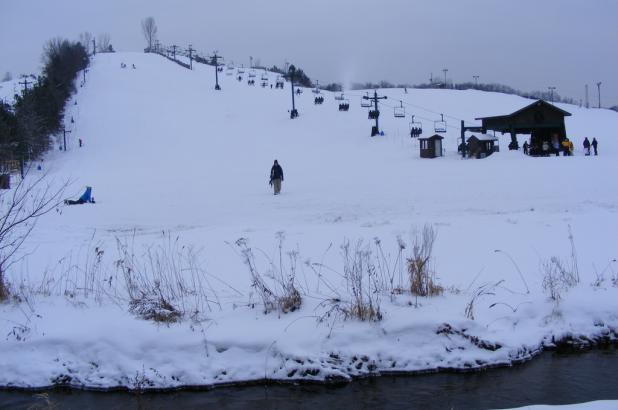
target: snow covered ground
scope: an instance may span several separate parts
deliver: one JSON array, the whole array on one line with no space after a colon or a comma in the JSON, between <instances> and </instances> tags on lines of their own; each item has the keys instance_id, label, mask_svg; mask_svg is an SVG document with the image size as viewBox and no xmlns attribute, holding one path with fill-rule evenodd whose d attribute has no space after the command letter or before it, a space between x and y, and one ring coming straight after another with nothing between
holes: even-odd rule
<instances>
[{"instance_id":1,"label":"snow covered ground","mask_svg":"<svg viewBox=\"0 0 618 410\"><path fill-rule=\"evenodd\" d=\"M27 302L0 305L0 369L0 385L31 386L66 384L103 388L119 386L142 388L218 384L261 379L346 380L355 375L450 368L467 369L528 359L544 347L564 338L615 338L618 327L618 252L617 112L559 105L574 115L567 117L567 132L577 148L574 157L531 158L506 150L509 136L499 136L501 152L479 161L458 158L459 119L473 125L475 117L510 113L532 102L516 96L475 91L379 89L387 97L379 122L386 135L372 139L366 109L360 107L360 91L345 93L351 104L350 112L339 112L333 93L323 92L325 104L316 106L309 88L296 98L300 118L289 120L290 89L261 88L259 70L254 88L224 73L218 77L223 91L214 92L214 68L196 63L192 72L159 56L137 53L97 54L85 83L67 106L66 118L74 117L67 152L55 150L40 164L53 182L72 181L66 196L78 197L86 186L92 186L96 204L60 208L42 218L22 251L28 256L8 273L17 293L21 283ZM174 270L195 288L196 276L208 300L189 295L174 302L187 313L180 323L158 324L130 314L121 266L123 244L148 274L165 270L166 263L183 266ZM376 268L374 280L391 278L393 283L365 296L379 300L382 321L361 322L338 314L352 298L341 247L348 241ZM439 297L416 297L410 293L403 258L409 257L415 232L427 224L437 232L432 265L445 292ZM265 313L243 255L243 247L272 288L278 287L273 277L294 275L303 302L299 311ZM401 99L429 135L441 112L449 125L444 144L446 157L431 160L419 158L418 143L409 137L408 119L394 118L392 109ZM569 228L576 248L580 284L564 292L558 304L543 289L543 263L553 256L572 262ZM286 175L281 196L274 196L267 182L273 160L278 159ZM599 140L599 157L584 157L581 144L585 136ZM401 285L403 292L388 292Z\"/></svg>"}]
</instances>

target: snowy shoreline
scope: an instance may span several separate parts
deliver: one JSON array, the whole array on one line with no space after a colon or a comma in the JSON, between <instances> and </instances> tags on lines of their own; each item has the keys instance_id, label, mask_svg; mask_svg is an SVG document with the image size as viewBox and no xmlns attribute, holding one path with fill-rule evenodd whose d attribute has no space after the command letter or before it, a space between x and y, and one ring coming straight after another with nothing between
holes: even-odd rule
<instances>
[{"instance_id":1,"label":"snowy shoreline","mask_svg":"<svg viewBox=\"0 0 618 410\"><path fill-rule=\"evenodd\" d=\"M558 351L564 354L576 354L596 349L603 350L614 348L618 348L618 332L614 331L610 336L603 336L593 339L587 338L574 341L570 336L552 346L543 346L509 362L486 363L475 367L441 367L418 370L397 370L389 369L377 370L362 374L354 374L347 377L335 377L322 380L313 378L278 379L268 378L244 380L209 384L187 385L181 385L166 387L155 387L143 386L138 389L123 385L104 387L99 387L81 384L61 383L38 386L10 385L0 385L0 390L7 391L41 392L60 389L81 391L106 392L169 393L188 391L207 391L225 388L238 388L256 386L320 385L325 386L340 386L363 379L386 377L410 377L421 375L444 373L467 374L502 368L511 368L523 365L533 360L540 355Z\"/></svg>"}]
</instances>

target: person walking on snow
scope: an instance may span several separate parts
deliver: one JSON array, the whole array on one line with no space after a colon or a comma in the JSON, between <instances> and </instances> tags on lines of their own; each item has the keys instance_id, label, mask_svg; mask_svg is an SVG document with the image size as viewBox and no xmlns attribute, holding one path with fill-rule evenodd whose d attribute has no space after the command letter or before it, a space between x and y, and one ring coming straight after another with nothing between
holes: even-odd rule
<instances>
[{"instance_id":1,"label":"person walking on snow","mask_svg":"<svg viewBox=\"0 0 618 410\"><path fill-rule=\"evenodd\" d=\"M274 163L271 169L270 178L270 184L274 189L274 195L278 195L281 190L281 184L284 179L283 173L282 169L277 160L274 160Z\"/></svg>"},{"instance_id":2,"label":"person walking on snow","mask_svg":"<svg viewBox=\"0 0 618 410\"><path fill-rule=\"evenodd\" d=\"M584 141L583 140L583 144L585 155L585 156L589 156L590 154L590 143L587 137L586 137Z\"/></svg>"},{"instance_id":3,"label":"person walking on snow","mask_svg":"<svg viewBox=\"0 0 618 410\"><path fill-rule=\"evenodd\" d=\"M597 138L593 138L592 142L591 144L594 150L594 155L596 156L598 155L597 148L598 143L596 139Z\"/></svg>"}]
</instances>

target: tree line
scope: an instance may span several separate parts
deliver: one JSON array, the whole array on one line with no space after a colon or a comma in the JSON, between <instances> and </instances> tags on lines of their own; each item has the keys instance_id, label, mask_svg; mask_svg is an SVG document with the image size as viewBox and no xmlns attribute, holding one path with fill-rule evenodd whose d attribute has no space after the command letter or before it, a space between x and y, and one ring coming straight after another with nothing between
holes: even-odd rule
<instances>
[{"instance_id":1,"label":"tree line","mask_svg":"<svg viewBox=\"0 0 618 410\"><path fill-rule=\"evenodd\" d=\"M59 132L62 127L65 104L75 89L75 79L78 73L89 65L89 57L86 47L80 42L72 42L68 40L57 38L49 41L45 46L43 55L44 67L41 74L22 91L21 95L16 94L13 105L4 102L0 102L0 160L33 160L38 158L51 147L51 136Z\"/></svg>"}]
</instances>

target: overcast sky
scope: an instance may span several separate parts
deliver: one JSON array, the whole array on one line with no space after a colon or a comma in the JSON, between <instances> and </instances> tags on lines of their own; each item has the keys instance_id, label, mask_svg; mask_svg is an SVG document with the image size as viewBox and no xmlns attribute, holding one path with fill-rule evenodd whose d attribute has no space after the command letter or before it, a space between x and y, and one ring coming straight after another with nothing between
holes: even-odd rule
<instances>
[{"instance_id":1,"label":"overcast sky","mask_svg":"<svg viewBox=\"0 0 618 410\"><path fill-rule=\"evenodd\" d=\"M480 82L499 82L527 91L546 90L548 86L556 86L559 94L577 99L584 98L584 84L590 84L590 102L596 104L597 94L596 82L602 81L601 94L603 106L618 104L618 0L314 0L310 1L272 0L0 0L0 75L7 71L17 74L40 71L42 46L50 38L59 36L77 40L80 32L109 33L114 48L119 51L137 51L146 47L139 21L148 16L154 17L159 29L159 38L165 44L192 45L200 52L219 50L227 60L248 65L250 55L260 59L263 65L283 65L286 60L299 66L314 80L343 83L386 80L395 83L418 83L428 81L431 74L443 77L442 68L448 68L448 78L456 82L473 81L473 75L480 75Z\"/></svg>"}]
</instances>

